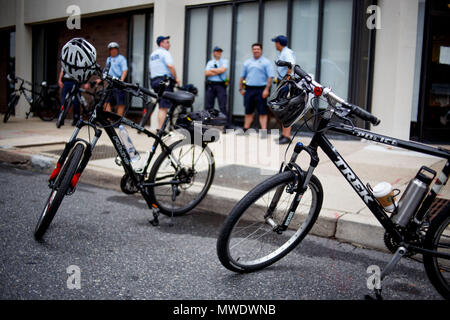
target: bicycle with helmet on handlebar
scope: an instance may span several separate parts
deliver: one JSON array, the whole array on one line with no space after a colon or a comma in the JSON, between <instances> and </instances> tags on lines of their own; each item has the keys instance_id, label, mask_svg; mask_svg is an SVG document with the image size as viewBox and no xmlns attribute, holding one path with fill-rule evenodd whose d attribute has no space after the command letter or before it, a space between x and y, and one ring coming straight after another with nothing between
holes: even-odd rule
<instances>
[{"instance_id":1,"label":"bicycle with helmet on handlebar","mask_svg":"<svg viewBox=\"0 0 450 320\"><path fill-rule=\"evenodd\" d=\"M136 84L127 83L108 75L107 68L102 73L99 67L95 64L96 69L105 83L105 89L101 98L88 121L79 120L71 137L67 143L49 179L50 195L37 223L34 235L36 239L41 239L54 217L64 197L74 193L78 182L90 159L103 130L107 133L118 155L116 163L122 166L125 172L121 182L121 187L124 192L129 194L140 192L149 207L153 212L152 224L157 226L159 212L172 217L185 214L201 202L208 191L214 177L215 167L213 154L208 147L208 143L216 141L214 136L204 140L202 128L199 137L193 135L194 126L186 126L186 122L180 122L186 136L167 146L163 138L163 130L155 134L126 118L117 114L103 110L103 105L115 88L125 91L137 97L152 97L158 102L162 97L169 100L173 103L163 124L163 129L167 126L175 107L179 105L191 106L195 97L187 92L164 92L164 85L161 85L161 90L156 94ZM148 158L141 162L137 168L131 157L128 146L132 143L128 136L121 135L122 126L128 126L154 139ZM66 46L70 46L76 52L86 47L85 40L74 39L74 44L69 42ZM94 131L93 137L87 141L78 137L80 131L83 127L87 127L90 138L90 129ZM150 164L159 146L162 150L150 169ZM119 125L119 135L115 129ZM82 62L82 68L87 66ZM75 70L75 75L81 75ZM87 80L82 77L80 81ZM89 70L94 69L89 65ZM62 60L63 66L66 60Z\"/></svg>"},{"instance_id":2,"label":"bicycle with helmet on handlebar","mask_svg":"<svg viewBox=\"0 0 450 320\"><path fill-rule=\"evenodd\" d=\"M379 119L367 111L340 98L330 89L315 81L297 65L293 65L284 61L276 61L277 66L287 66L291 71L282 80L278 87L268 100L268 106L286 128L304 117L309 108L314 109L315 124L311 141L307 146L300 142L296 143L290 160L281 165L279 173L269 178L247 193L233 208L222 226L217 242L217 253L221 262L227 269L241 273L256 271L266 267L281 259L299 244L311 230L321 210L324 195L321 183L313 173L319 163L318 148L322 150L335 165L384 228L385 232L384 239L387 247L395 254L381 274L380 280L384 279L392 270L401 257L422 254L426 272L432 284L444 298L450 299L450 204L434 215L430 209L440 190L447 182L450 171L450 151L442 148L437 148L414 142L402 140L378 134L355 127L352 121L353 115L376 126L380 123ZM326 136L328 130L445 159L446 163L439 175L431 169L423 166L403 194L399 202L390 210L386 209L374 195L369 185L365 186ZM327 109L319 111L317 104L307 104L310 94L327 102ZM296 163L299 155L305 153L310 157L309 167L304 169ZM379 286L374 286L376 298L381 298L381 280Z\"/></svg>"}]
</instances>

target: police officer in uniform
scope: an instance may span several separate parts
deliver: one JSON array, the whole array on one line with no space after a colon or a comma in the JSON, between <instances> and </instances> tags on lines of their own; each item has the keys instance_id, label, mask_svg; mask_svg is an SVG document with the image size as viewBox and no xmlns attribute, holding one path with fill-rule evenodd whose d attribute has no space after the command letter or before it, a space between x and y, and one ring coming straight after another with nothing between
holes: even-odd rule
<instances>
[{"instance_id":1,"label":"police officer in uniform","mask_svg":"<svg viewBox=\"0 0 450 320\"><path fill-rule=\"evenodd\" d=\"M276 50L279 51L277 58L277 60L287 61L292 64L296 64L296 60L294 52L289 48L287 46L288 41L287 37L283 35L279 35L271 40L275 43ZM291 127L287 128L284 127L280 124L282 128L282 134L279 138L277 142L279 144L286 144L290 142ZM277 74L278 84L281 80L288 72L288 67L277 67Z\"/></svg>"},{"instance_id":2,"label":"police officer in uniform","mask_svg":"<svg viewBox=\"0 0 450 320\"><path fill-rule=\"evenodd\" d=\"M121 80L121 81L125 81L128 72L127 59L123 55L119 54L119 46L117 42L112 42L108 44L109 56L106 61L106 65L110 64L109 75L117 78ZM114 103L117 107L117 114L123 116L125 109L125 104L126 96L124 91L116 88L114 88L111 95L106 102L105 109L107 111L111 111L111 105Z\"/></svg>"},{"instance_id":3,"label":"police officer in uniform","mask_svg":"<svg viewBox=\"0 0 450 320\"><path fill-rule=\"evenodd\" d=\"M227 93L226 89L227 85L227 80L228 60L222 58L222 54L223 50L217 46L213 50L213 59L207 62L205 73L206 78L207 76L206 87L206 104L205 109L213 109L214 107L215 98L217 97L218 102L221 113L227 114L227 110L226 106L227 100Z\"/></svg>"},{"instance_id":4,"label":"police officer in uniform","mask_svg":"<svg viewBox=\"0 0 450 320\"><path fill-rule=\"evenodd\" d=\"M252 45L253 57L245 61L242 69L240 81L240 92L244 97L245 114L244 127L244 132L249 129L253 121L255 109L256 109L259 115L259 121L261 129L267 129L267 124L268 120L266 100L269 95L274 75L274 70L271 61L264 57L262 53L262 44L256 43ZM244 87L244 80L245 82L245 90Z\"/></svg>"},{"instance_id":5,"label":"police officer in uniform","mask_svg":"<svg viewBox=\"0 0 450 320\"><path fill-rule=\"evenodd\" d=\"M170 47L169 36L159 36L156 41L158 48L150 55L150 68L151 86L155 92L159 92L160 83L164 78L166 76L172 80L166 90L173 92L175 84L179 85L180 82L177 76L172 56L169 51ZM159 128L161 128L167 114L168 110L173 104L167 99L161 99L159 105L159 111L158 116Z\"/></svg>"}]
</instances>

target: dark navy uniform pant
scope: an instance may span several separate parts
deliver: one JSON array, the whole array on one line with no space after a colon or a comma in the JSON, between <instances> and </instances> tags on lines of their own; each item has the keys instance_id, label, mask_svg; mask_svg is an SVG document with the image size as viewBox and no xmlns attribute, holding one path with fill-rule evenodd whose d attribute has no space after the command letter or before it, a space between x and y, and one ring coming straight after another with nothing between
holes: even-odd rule
<instances>
[{"instance_id":1,"label":"dark navy uniform pant","mask_svg":"<svg viewBox=\"0 0 450 320\"><path fill-rule=\"evenodd\" d=\"M214 107L215 98L217 97L220 110L222 113L227 114L227 110L226 106L227 102L227 95L226 88L223 82L219 82L215 83L213 82L209 82L207 86L206 93L205 92L206 98L206 104L205 109L213 109Z\"/></svg>"},{"instance_id":2,"label":"dark navy uniform pant","mask_svg":"<svg viewBox=\"0 0 450 320\"><path fill-rule=\"evenodd\" d=\"M151 86L153 90L157 93L159 92L160 86L161 81L165 78L161 77L156 77L151 79ZM168 109L169 108L172 106L172 102L169 100L161 98L159 103L159 107L162 108ZM174 90L174 84L171 80L170 83L166 89L165 91L173 92Z\"/></svg>"},{"instance_id":3,"label":"dark navy uniform pant","mask_svg":"<svg viewBox=\"0 0 450 320\"><path fill-rule=\"evenodd\" d=\"M262 99L262 94L266 86L246 86L244 97L245 115L249 115L254 113L256 108L259 115L267 115L267 99Z\"/></svg>"}]
</instances>

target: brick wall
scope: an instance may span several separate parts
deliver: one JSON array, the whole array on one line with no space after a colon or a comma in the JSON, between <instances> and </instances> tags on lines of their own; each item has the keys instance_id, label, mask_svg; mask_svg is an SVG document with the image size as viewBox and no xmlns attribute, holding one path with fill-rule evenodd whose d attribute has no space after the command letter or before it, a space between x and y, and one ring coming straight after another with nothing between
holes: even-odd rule
<instances>
[{"instance_id":1,"label":"brick wall","mask_svg":"<svg viewBox=\"0 0 450 320\"><path fill-rule=\"evenodd\" d=\"M117 42L120 47L120 54L124 55L127 59L128 40L129 16L125 14L107 16L87 18L81 20L81 30L71 30L67 29L65 23L58 24L59 28L58 45L58 57L60 56L60 51L66 42L75 37L83 37L93 45L97 50L97 62L104 68L108 53L107 45L111 42ZM58 58L58 67L57 70L60 70L60 62Z\"/></svg>"}]
</instances>

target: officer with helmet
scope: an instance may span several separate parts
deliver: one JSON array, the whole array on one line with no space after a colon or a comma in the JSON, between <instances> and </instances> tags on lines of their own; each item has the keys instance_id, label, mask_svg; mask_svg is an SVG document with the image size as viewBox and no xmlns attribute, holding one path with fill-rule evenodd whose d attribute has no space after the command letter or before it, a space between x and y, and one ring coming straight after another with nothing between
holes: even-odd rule
<instances>
[{"instance_id":1,"label":"officer with helmet","mask_svg":"<svg viewBox=\"0 0 450 320\"><path fill-rule=\"evenodd\" d=\"M123 55L119 54L119 46L117 42L112 42L108 44L109 56L106 61L106 65L110 64L109 72L108 72L110 76L115 77L121 80L121 81L125 81L128 72L127 59ZM125 101L126 99L125 92L116 88L114 89L106 102L105 110L111 112L111 105L117 105L117 114L123 116L125 109Z\"/></svg>"}]
</instances>

